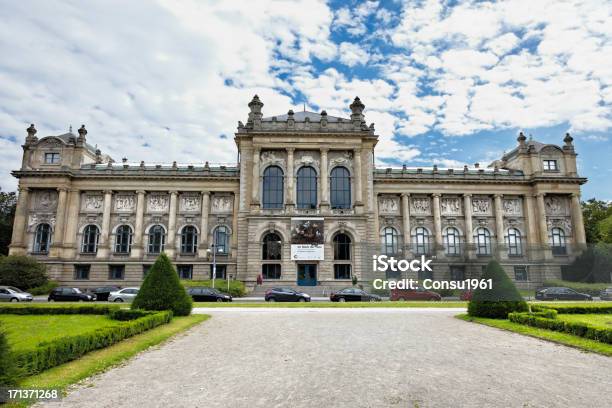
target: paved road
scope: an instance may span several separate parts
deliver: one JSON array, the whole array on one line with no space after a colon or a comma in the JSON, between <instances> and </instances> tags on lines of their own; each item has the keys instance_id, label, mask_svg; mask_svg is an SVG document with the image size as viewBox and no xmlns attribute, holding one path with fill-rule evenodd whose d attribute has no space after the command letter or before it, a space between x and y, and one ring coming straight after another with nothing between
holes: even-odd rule
<instances>
[{"instance_id":1,"label":"paved road","mask_svg":"<svg viewBox=\"0 0 612 408\"><path fill-rule=\"evenodd\" d=\"M287 309L242 310L210 309L213 318L163 346L141 354L127 364L96 377L72 392L62 401L45 405L72 407L410 407L603 407L612 402L612 358L601 356L452 318L454 311L434 309Z\"/></svg>"}]
</instances>

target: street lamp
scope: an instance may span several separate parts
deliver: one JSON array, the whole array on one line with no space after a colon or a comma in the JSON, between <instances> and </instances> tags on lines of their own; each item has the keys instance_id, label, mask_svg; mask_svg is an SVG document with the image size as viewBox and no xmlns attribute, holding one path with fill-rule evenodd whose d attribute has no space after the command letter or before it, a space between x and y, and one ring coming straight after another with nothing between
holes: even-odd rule
<instances>
[{"instance_id":1,"label":"street lamp","mask_svg":"<svg viewBox=\"0 0 612 408\"><path fill-rule=\"evenodd\" d=\"M216 252L217 252L214 248L218 246L215 243L211 244L211 248L207 249L208 254L212 253L213 257L213 262L212 281L212 288L216 287L215 286L216 272ZM219 249L222 250L222 248Z\"/></svg>"}]
</instances>

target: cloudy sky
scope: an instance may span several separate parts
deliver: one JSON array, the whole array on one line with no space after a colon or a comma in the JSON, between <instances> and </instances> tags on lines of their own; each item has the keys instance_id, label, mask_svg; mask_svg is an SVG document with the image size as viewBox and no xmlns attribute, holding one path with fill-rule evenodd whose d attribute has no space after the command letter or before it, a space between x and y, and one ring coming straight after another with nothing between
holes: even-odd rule
<instances>
[{"instance_id":1,"label":"cloudy sky","mask_svg":"<svg viewBox=\"0 0 612 408\"><path fill-rule=\"evenodd\" d=\"M608 1L512 0L500 2L466 1L262 1L162 0L156 1L0 0L0 187L5 191L17 187L9 171L20 166L22 144L29 123L35 123L40 136L63 133L84 123L89 130L88 140L118 160L157 162L236 162L233 134L238 120L246 121L248 103L255 92L263 99L265 116L285 113L289 109L327 110L329 114L347 116L349 103L357 94L365 104L367 123L374 122L381 140L377 149L377 165L448 166L489 162L515 146L518 130L544 142L561 144L566 130L574 135L581 174L590 178L582 198L611 199L612 117L612 3Z\"/></svg>"}]
</instances>

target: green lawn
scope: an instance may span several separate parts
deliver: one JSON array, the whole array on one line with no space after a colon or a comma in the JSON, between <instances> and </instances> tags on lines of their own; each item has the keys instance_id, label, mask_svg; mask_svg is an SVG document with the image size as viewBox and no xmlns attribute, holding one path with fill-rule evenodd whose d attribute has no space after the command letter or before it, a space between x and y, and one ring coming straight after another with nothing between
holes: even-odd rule
<instances>
[{"instance_id":1,"label":"green lawn","mask_svg":"<svg viewBox=\"0 0 612 408\"><path fill-rule=\"evenodd\" d=\"M71 335L77 335L89 332L99 328L105 327L116 326L122 322L111 319L104 315L0 315L0 325L7 333L7 338L10 346L15 351L34 348L40 342L54 339Z\"/></svg>"},{"instance_id":2,"label":"green lawn","mask_svg":"<svg viewBox=\"0 0 612 408\"><path fill-rule=\"evenodd\" d=\"M557 319L570 322L585 323L591 326L602 328L612 329L612 314L558 314Z\"/></svg>"},{"instance_id":3,"label":"green lawn","mask_svg":"<svg viewBox=\"0 0 612 408\"><path fill-rule=\"evenodd\" d=\"M203 307L226 308L238 307L261 308L412 308L416 307L439 308L467 308L467 302L461 301L444 301L440 302L414 301L404 301L392 302L385 301L381 302L346 302L342 303L338 302L230 302L226 303L214 302L195 302L193 307Z\"/></svg>"},{"instance_id":4,"label":"green lawn","mask_svg":"<svg viewBox=\"0 0 612 408\"><path fill-rule=\"evenodd\" d=\"M475 317L470 316L466 314L462 314L455 317L470 322L474 322L509 331L554 342L568 346L609 356L612 356L612 345L603 343L596 341L573 335L514 323L504 319L494 319ZM557 315L560 317L569 315Z\"/></svg>"}]
</instances>

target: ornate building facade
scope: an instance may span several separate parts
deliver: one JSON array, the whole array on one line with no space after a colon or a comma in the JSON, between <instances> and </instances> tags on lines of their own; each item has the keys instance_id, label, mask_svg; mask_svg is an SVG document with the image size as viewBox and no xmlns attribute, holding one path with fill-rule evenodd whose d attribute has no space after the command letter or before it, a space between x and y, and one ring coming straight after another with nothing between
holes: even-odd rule
<instances>
[{"instance_id":1,"label":"ornate building facade","mask_svg":"<svg viewBox=\"0 0 612 408\"><path fill-rule=\"evenodd\" d=\"M260 276L265 285L312 285L331 287L348 285L354 276L364 284L378 277L398 277L372 270L372 255L385 254L403 259L423 255L433 258L433 279L478 277L490 259L497 258L519 286L529 287L561 275L561 267L572 260L586 242L580 203L580 186L587 181L578 175L572 138L566 134L563 147L528 140L521 132L517 146L487 168L465 166L461 169L421 168L377 168L373 160L378 137L373 124L366 125L363 104L357 97L350 106L350 118L333 117L324 112L295 112L269 117L262 116L263 104L256 95L248 105L250 110L246 124L240 123L234 137L240 157L236 166L157 164L118 162L88 144L84 125L77 132L39 138L33 124L27 129L22 166L12 174L19 179L19 194L10 253L31 255L48 264L51 277L63 283L83 287L112 283L121 286L138 285L160 251L172 258L182 279L209 279L215 262L217 277L243 280L252 286ZM320 253L310 258L293 252L296 219L303 225L319 225Z\"/></svg>"}]
</instances>

